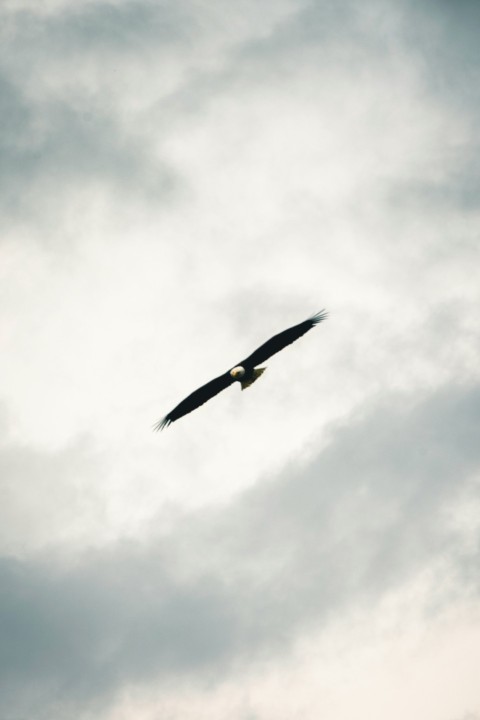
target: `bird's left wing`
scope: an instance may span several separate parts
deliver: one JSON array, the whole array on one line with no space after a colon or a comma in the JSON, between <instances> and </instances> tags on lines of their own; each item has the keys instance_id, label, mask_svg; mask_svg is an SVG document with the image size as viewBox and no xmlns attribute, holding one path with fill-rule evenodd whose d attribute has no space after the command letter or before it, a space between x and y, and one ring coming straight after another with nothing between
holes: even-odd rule
<instances>
[{"instance_id":1,"label":"bird's left wing","mask_svg":"<svg viewBox=\"0 0 480 720\"><path fill-rule=\"evenodd\" d=\"M155 430L160 430L167 426L176 420L192 411L206 402L220 392L236 381L231 376L228 371L222 375L212 380L193 392L163 418L153 426Z\"/></svg>"},{"instance_id":2,"label":"bird's left wing","mask_svg":"<svg viewBox=\"0 0 480 720\"><path fill-rule=\"evenodd\" d=\"M271 338L257 349L247 358L240 363L241 366L254 367L258 365L296 340L316 325L323 321L328 316L324 309L307 320L299 324L287 329Z\"/></svg>"}]
</instances>

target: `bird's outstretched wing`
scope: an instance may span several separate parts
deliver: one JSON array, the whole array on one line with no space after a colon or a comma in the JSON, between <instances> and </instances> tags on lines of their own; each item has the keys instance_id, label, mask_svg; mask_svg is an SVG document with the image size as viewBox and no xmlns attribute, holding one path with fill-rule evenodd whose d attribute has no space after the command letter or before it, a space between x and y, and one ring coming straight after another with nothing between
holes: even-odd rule
<instances>
[{"instance_id":1,"label":"bird's outstretched wing","mask_svg":"<svg viewBox=\"0 0 480 720\"><path fill-rule=\"evenodd\" d=\"M256 367L267 359L295 341L312 328L324 320L327 316L326 310L322 310L307 320L299 324L287 329L271 338L257 349L249 356L238 364L244 367Z\"/></svg>"},{"instance_id":2,"label":"bird's outstretched wing","mask_svg":"<svg viewBox=\"0 0 480 720\"><path fill-rule=\"evenodd\" d=\"M222 375L210 381L193 392L164 417L154 425L154 430L160 430L167 426L176 420L189 413L206 402L220 392L225 389L235 381L228 371Z\"/></svg>"}]
</instances>

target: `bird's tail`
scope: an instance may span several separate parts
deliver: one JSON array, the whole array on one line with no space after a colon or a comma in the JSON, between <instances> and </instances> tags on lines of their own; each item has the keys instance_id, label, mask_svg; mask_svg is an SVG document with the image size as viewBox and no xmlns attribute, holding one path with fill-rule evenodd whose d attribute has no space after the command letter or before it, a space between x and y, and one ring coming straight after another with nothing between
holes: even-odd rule
<instances>
[{"instance_id":1,"label":"bird's tail","mask_svg":"<svg viewBox=\"0 0 480 720\"><path fill-rule=\"evenodd\" d=\"M256 368L253 370L253 374L248 380L242 381L241 382L241 389L243 390L251 386L263 373L266 369L265 367L261 368Z\"/></svg>"}]
</instances>

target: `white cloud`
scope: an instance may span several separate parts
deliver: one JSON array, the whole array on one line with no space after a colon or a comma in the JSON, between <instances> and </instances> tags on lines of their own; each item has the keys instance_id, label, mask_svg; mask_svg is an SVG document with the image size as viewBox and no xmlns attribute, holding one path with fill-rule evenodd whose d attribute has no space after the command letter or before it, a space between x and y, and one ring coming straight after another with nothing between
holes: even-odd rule
<instances>
[{"instance_id":1,"label":"white cloud","mask_svg":"<svg viewBox=\"0 0 480 720\"><path fill-rule=\"evenodd\" d=\"M320 660L311 658L331 631L335 649L346 643L336 670L322 680L331 720L350 715L353 701L369 718L408 711L399 688L405 687L424 718L455 720L476 712L470 676L441 685L445 692L422 702L421 691L455 664L475 614L460 592L473 580L478 531L476 388L478 384L478 174L474 166L479 104L471 79L480 60L471 34L476 8L465 1L453 18L447 3L387 6L382 3L296 3L153 2L4 3L0 69L1 139L1 395L6 408L1 453L3 501L2 548L36 576L39 550L47 560L60 547L67 566L81 558L75 586L85 601L86 640L79 645L67 622L56 627L60 658L70 639L80 666L95 647L96 600L112 600L115 587L102 577L107 552L124 580L140 586L160 534L175 572L151 587L185 603L182 623L197 600L208 615L202 575L214 575L213 607L226 609L224 644L233 625L247 648L253 648L257 602L270 602L269 629L260 631L256 650L265 640L262 677L234 665L212 693L202 689L203 671L192 669L188 681L153 703L145 663L151 659L153 675L164 662L153 645L134 671L120 663L104 681L125 693L117 717L162 712L185 717L228 715L249 718L325 712L313 693ZM232 388L157 436L150 426L198 385L229 367L271 335L324 307L331 311L328 321L268 363L268 371L248 393ZM412 618L396 637L363 608L378 637L362 655L363 640L355 629L349 642L341 631L348 588L356 600L367 587L387 594L389 581L404 574L397 601L411 597ZM421 597L408 595L422 568L440 577L437 558L447 552L452 594L441 618L423 618ZM33 616L50 620L52 596L73 608L64 581L47 574L27 585ZM124 620L145 629L166 616L135 602ZM223 583L234 578L243 589L248 629ZM280 604L272 590L287 586L287 574L299 582L297 602ZM304 632L308 618L323 616L325 625L307 649ZM282 663L276 637L287 638L299 655ZM328 582L332 556L351 570ZM172 642L162 656L167 664L188 646ZM122 548L127 539L144 547L135 560ZM352 701L341 696L342 672L352 687ZM338 625L322 611L335 599ZM87 704L98 688L77 690ZM379 675L380 690L374 698L370 678ZM310 677L311 694L300 690L302 677ZM105 640L114 653L118 627ZM337 650L319 650L334 664ZM315 511L324 521L320 528L310 522ZM412 633L419 626L418 654ZM85 559L86 546L99 554Z\"/></svg>"}]
</instances>

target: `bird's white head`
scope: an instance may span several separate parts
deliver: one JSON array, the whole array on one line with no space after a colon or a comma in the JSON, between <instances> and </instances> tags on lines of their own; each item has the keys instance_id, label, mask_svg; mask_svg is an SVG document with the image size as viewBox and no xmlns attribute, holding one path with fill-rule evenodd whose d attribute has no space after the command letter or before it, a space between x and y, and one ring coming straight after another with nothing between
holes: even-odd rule
<instances>
[{"instance_id":1,"label":"bird's white head","mask_svg":"<svg viewBox=\"0 0 480 720\"><path fill-rule=\"evenodd\" d=\"M245 369L241 366L237 366L230 370L230 375L236 380L242 378L245 374Z\"/></svg>"}]
</instances>

